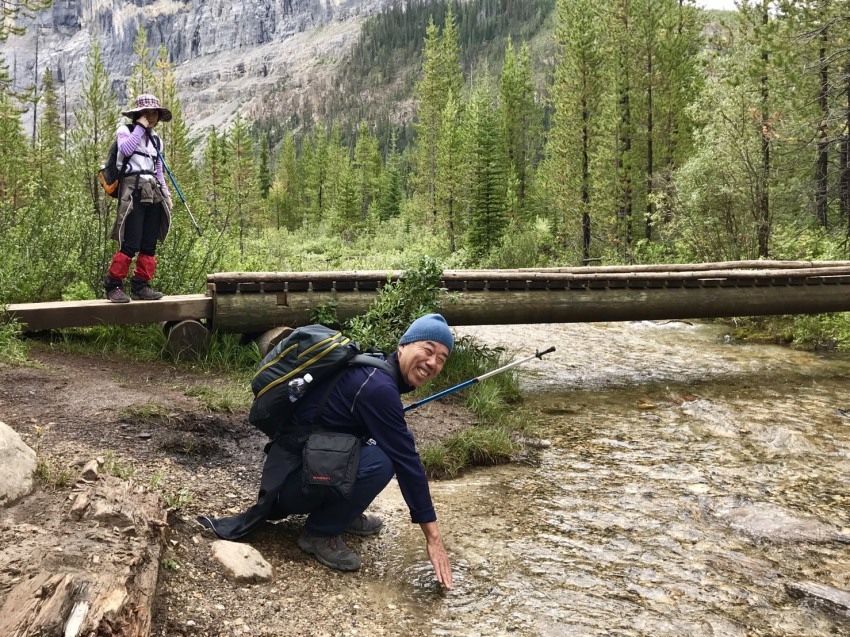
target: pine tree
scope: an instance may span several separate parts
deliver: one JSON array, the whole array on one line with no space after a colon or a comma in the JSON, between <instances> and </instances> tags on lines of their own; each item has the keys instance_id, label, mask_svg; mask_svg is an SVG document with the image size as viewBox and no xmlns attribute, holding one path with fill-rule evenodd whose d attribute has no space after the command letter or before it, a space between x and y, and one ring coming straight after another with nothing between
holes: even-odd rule
<instances>
[{"instance_id":1,"label":"pine tree","mask_svg":"<svg viewBox=\"0 0 850 637\"><path fill-rule=\"evenodd\" d=\"M86 72L81 91L81 104L73 113L76 124L70 132L73 159L69 166L78 182L82 184L89 198L89 210L81 210L81 220L89 225L86 241L82 242L80 260L82 274L93 290L100 290L111 256L114 251L109 236L113 219L113 203L105 194L99 184L97 173L116 134L119 119L118 98L112 90L110 78L104 63L100 46L96 37L92 37L86 61Z\"/></svg>"},{"instance_id":2,"label":"pine tree","mask_svg":"<svg viewBox=\"0 0 850 637\"><path fill-rule=\"evenodd\" d=\"M46 194L49 177L58 178L62 156L62 128L59 115L58 100L52 74L49 68L45 68L42 84L42 97L43 107L38 129L38 164L42 193Z\"/></svg>"},{"instance_id":3,"label":"pine tree","mask_svg":"<svg viewBox=\"0 0 850 637\"><path fill-rule=\"evenodd\" d=\"M19 110L13 102L11 96L0 90L0 212L0 230L6 231L9 226L15 223L16 212L23 203L23 188L28 170L26 163L27 154L25 138L23 134Z\"/></svg>"},{"instance_id":4,"label":"pine tree","mask_svg":"<svg viewBox=\"0 0 850 637\"><path fill-rule=\"evenodd\" d=\"M396 217L400 214L403 197L403 189L401 163L401 158L397 148L395 132L392 132L386 164L382 174L379 203L379 218L383 221Z\"/></svg>"},{"instance_id":5,"label":"pine tree","mask_svg":"<svg viewBox=\"0 0 850 637\"><path fill-rule=\"evenodd\" d=\"M229 199L230 183L227 162L227 142L226 135L220 137L214 126L207 138L203 158L204 195L209 208L210 217L220 233L226 232L229 222L229 208L226 203Z\"/></svg>"},{"instance_id":6,"label":"pine tree","mask_svg":"<svg viewBox=\"0 0 850 637\"><path fill-rule=\"evenodd\" d=\"M285 227L291 230L296 229L303 221L303 216L300 212L300 198L298 168L294 138L291 131L286 131L277 163L277 168L271 188L269 197L275 214L275 222L278 229Z\"/></svg>"},{"instance_id":7,"label":"pine tree","mask_svg":"<svg viewBox=\"0 0 850 637\"><path fill-rule=\"evenodd\" d=\"M260 193L260 197L264 200L268 198L272 181L272 177L269 164L269 144L267 135L261 135L260 144L260 150L258 172L258 177Z\"/></svg>"},{"instance_id":8,"label":"pine tree","mask_svg":"<svg viewBox=\"0 0 850 637\"><path fill-rule=\"evenodd\" d=\"M470 103L470 118L472 171L470 183L471 208L468 232L468 245L476 256L484 256L498 246L508 223L506 214L507 176L507 158L500 123L489 91L484 84L479 84L474 90Z\"/></svg>"},{"instance_id":9,"label":"pine tree","mask_svg":"<svg viewBox=\"0 0 850 637\"><path fill-rule=\"evenodd\" d=\"M153 71L154 63L152 54L147 45L147 33L144 26L140 26L135 38L133 47L134 55L134 63L130 77L127 82L128 96L131 106L136 96L154 91L156 82Z\"/></svg>"},{"instance_id":10,"label":"pine tree","mask_svg":"<svg viewBox=\"0 0 850 637\"><path fill-rule=\"evenodd\" d=\"M431 18L427 28L423 58L422 77L417 85L416 93L419 99L418 114L418 121L415 128L417 137L416 154L417 185L419 190L425 195L432 223L436 221L437 215L436 190L436 161L442 115L449 95L459 96L463 83L463 77L461 71L457 30L452 7L449 5L442 34Z\"/></svg>"},{"instance_id":11,"label":"pine tree","mask_svg":"<svg viewBox=\"0 0 850 637\"><path fill-rule=\"evenodd\" d=\"M773 180L771 161L771 156L776 124L772 109L771 85L773 68L771 64L771 57L775 44L774 40L776 25L775 3L770 0L739 0L739 16L744 39L755 47L755 55L749 59L749 79L757 82L759 89L759 103L752 106L758 111L761 135L760 164L754 181L755 193L752 210L755 221L758 244L758 256L763 259L769 257L772 219L770 193Z\"/></svg>"},{"instance_id":12,"label":"pine tree","mask_svg":"<svg viewBox=\"0 0 850 637\"><path fill-rule=\"evenodd\" d=\"M338 176L332 220L332 228L335 233L339 233L345 240L350 242L356 237L358 229L362 229L364 224L361 220L361 204L358 190L357 177L351 161L345 157L338 169Z\"/></svg>"},{"instance_id":13,"label":"pine tree","mask_svg":"<svg viewBox=\"0 0 850 637\"><path fill-rule=\"evenodd\" d=\"M238 226L238 245L240 254L245 255L245 239L248 230L254 222L255 209L256 177L253 146L246 122L238 113L228 139L228 150L230 158L230 189Z\"/></svg>"},{"instance_id":14,"label":"pine tree","mask_svg":"<svg viewBox=\"0 0 850 637\"><path fill-rule=\"evenodd\" d=\"M359 126L354 153L354 163L353 168L356 174L360 198L360 221L365 223L370 206L377 198L381 175L382 161L378 145L378 140L370 134L368 126L364 120Z\"/></svg>"},{"instance_id":15,"label":"pine tree","mask_svg":"<svg viewBox=\"0 0 850 637\"><path fill-rule=\"evenodd\" d=\"M565 248L570 237L576 234L581 237L581 261L586 264L591 259L592 203L596 183L603 181L593 168L594 158L602 142L602 116L604 108L604 53L599 6L596 0L559 0L557 35L562 54L557 62L552 90L552 104L555 111L548 147L547 166L547 188L557 211L558 233Z\"/></svg>"},{"instance_id":16,"label":"pine tree","mask_svg":"<svg viewBox=\"0 0 850 637\"><path fill-rule=\"evenodd\" d=\"M542 129L542 112L537 106L535 99L535 88L532 80L531 57L528 45L524 42L517 54L509 37L505 55L500 86L500 112L510 166L516 182L515 190L519 212L524 211L529 184L529 178L533 162L537 157Z\"/></svg>"},{"instance_id":17,"label":"pine tree","mask_svg":"<svg viewBox=\"0 0 850 637\"><path fill-rule=\"evenodd\" d=\"M469 166L473 158L466 153L464 134L465 117L460 105L452 94L449 98L443 111L441 123L441 135L437 147L436 170L436 194L439 218L449 240L449 250L454 253L458 248L458 244L465 231L463 220L464 213L467 203L463 198L469 183Z\"/></svg>"}]
</instances>

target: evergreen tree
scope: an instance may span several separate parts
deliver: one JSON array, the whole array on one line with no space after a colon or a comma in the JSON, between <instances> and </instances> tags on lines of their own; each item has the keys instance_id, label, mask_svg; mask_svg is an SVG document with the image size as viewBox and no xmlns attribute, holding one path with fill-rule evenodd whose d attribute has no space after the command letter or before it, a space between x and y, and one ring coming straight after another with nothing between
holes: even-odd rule
<instances>
[{"instance_id":1,"label":"evergreen tree","mask_svg":"<svg viewBox=\"0 0 850 637\"><path fill-rule=\"evenodd\" d=\"M24 186L28 171L26 160L28 154L21 124L20 113L11 96L5 92L0 91L0 212L0 229L5 231L16 222L17 211L24 202Z\"/></svg>"},{"instance_id":2,"label":"evergreen tree","mask_svg":"<svg viewBox=\"0 0 850 637\"><path fill-rule=\"evenodd\" d=\"M261 135L260 146L260 151L258 171L258 176L260 193L261 199L267 199L271 188L272 178L269 162L269 148L268 137L265 135Z\"/></svg>"},{"instance_id":3,"label":"evergreen tree","mask_svg":"<svg viewBox=\"0 0 850 637\"><path fill-rule=\"evenodd\" d=\"M539 142L542 129L542 113L535 101L535 88L532 80L531 57L528 45L524 43L516 53L510 37L505 55L500 85L500 112L511 170L516 180L515 190L519 212L524 210L532 165L539 151Z\"/></svg>"},{"instance_id":4,"label":"evergreen tree","mask_svg":"<svg viewBox=\"0 0 850 637\"><path fill-rule=\"evenodd\" d=\"M256 204L256 174L253 145L246 123L238 113L228 139L228 148L230 163L230 193L238 226L238 247L241 255L245 255L245 240L248 229L252 226L255 220Z\"/></svg>"},{"instance_id":5,"label":"evergreen tree","mask_svg":"<svg viewBox=\"0 0 850 637\"><path fill-rule=\"evenodd\" d=\"M228 187L226 164L226 137L220 137L213 126L206 140L206 145L203 156L203 173L205 188L205 196L209 209L211 219L221 232L227 228L228 216L224 209L223 203L227 198L226 194Z\"/></svg>"},{"instance_id":6,"label":"evergreen tree","mask_svg":"<svg viewBox=\"0 0 850 637\"><path fill-rule=\"evenodd\" d=\"M471 208L468 232L468 244L473 253L478 256L486 255L500 243L508 221L506 217L507 171L507 158L500 123L489 91L484 84L479 84L474 90L470 103L470 130L472 134L472 145L470 154L472 159L472 171L470 183L471 199Z\"/></svg>"},{"instance_id":7,"label":"evergreen tree","mask_svg":"<svg viewBox=\"0 0 850 637\"><path fill-rule=\"evenodd\" d=\"M633 242L633 218L634 198L633 175L634 160L633 147L634 130L632 114L632 78L636 74L632 44L632 16L630 0L612 0L608 22L613 52L613 63L609 68L612 78L613 93L617 103L614 144L616 177L615 204L617 229L614 240L621 246L620 258L629 261Z\"/></svg>"},{"instance_id":8,"label":"evergreen tree","mask_svg":"<svg viewBox=\"0 0 850 637\"><path fill-rule=\"evenodd\" d=\"M85 227L85 241L81 242L80 255L81 273L93 290L100 290L113 252L113 246L109 238L114 212L112 200L106 196L99 184L97 173L116 134L119 116L118 99L111 87L111 82L104 63L100 46L96 38L92 37L86 61L86 72L81 91L81 105L73 112L76 125L70 132L73 159L69 166L76 180L83 186L88 198L88 207L79 209L80 221Z\"/></svg>"},{"instance_id":9,"label":"evergreen tree","mask_svg":"<svg viewBox=\"0 0 850 637\"><path fill-rule=\"evenodd\" d=\"M417 183L419 191L425 195L432 223L436 221L437 215L436 189L437 149L441 133L440 126L443 111L449 95L459 96L463 83L463 79L459 62L460 55L456 26L453 11L450 6L445 19L442 35L432 18L427 28L423 56L422 77L417 85L418 107L418 121L415 128L417 137L416 151Z\"/></svg>"},{"instance_id":10,"label":"evergreen tree","mask_svg":"<svg viewBox=\"0 0 850 637\"><path fill-rule=\"evenodd\" d=\"M361 218L361 206L356 174L351 162L346 156L340 164L332 219L332 230L342 236L348 242L355 240L358 231L365 226Z\"/></svg>"},{"instance_id":11,"label":"evergreen tree","mask_svg":"<svg viewBox=\"0 0 850 637\"><path fill-rule=\"evenodd\" d=\"M393 132L391 140L385 167L382 173L379 204L379 218L383 221L396 217L400 214L403 197L403 189L401 164L402 160L397 148L395 135Z\"/></svg>"},{"instance_id":12,"label":"evergreen tree","mask_svg":"<svg viewBox=\"0 0 850 637\"><path fill-rule=\"evenodd\" d=\"M153 71L154 63L152 54L147 44L147 33L144 26L140 26L135 37L133 49L134 53L134 62L130 77L127 82L128 98L131 107L136 96L154 91L156 83Z\"/></svg>"},{"instance_id":13,"label":"evergreen tree","mask_svg":"<svg viewBox=\"0 0 850 637\"><path fill-rule=\"evenodd\" d=\"M753 198L752 213L755 221L758 244L758 257L765 258L769 257L772 216L770 193L773 180L771 152L775 135L776 120L774 116L771 89L773 67L771 63L771 57L775 44L774 40L777 23L775 3L771 0L739 0L740 26L744 42L752 45L752 54L748 61L748 80L757 82L759 93L758 103L752 105L758 114L760 129L760 160L758 168L754 174L753 185L755 194Z\"/></svg>"},{"instance_id":14,"label":"evergreen tree","mask_svg":"<svg viewBox=\"0 0 850 637\"><path fill-rule=\"evenodd\" d=\"M359 126L354 153L354 168L360 196L360 222L365 222L370 207L377 197L381 178L382 162L377 139L370 134L368 126L364 120Z\"/></svg>"},{"instance_id":15,"label":"evergreen tree","mask_svg":"<svg viewBox=\"0 0 850 637\"><path fill-rule=\"evenodd\" d=\"M300 200L298 168L294 138L291 131L286 131L277 164L277 168L269 196L275 216L276 228L286 227L291 230L295 229L303 222L303 216L300 212Z\"/></svg>"},{"instance_id":16,"label":"evergreen tree","mask_svg":"<svg viewBox=\"0 0 850 637\"><path fill-rule=\"evenodd\" d=\"M52 74L49 68L45 68L42 84L42 97L43 107L38 129L38 164L42 194L46 194L49 177L59 178L62 155L62 128L59 115L58 100Z\"/></svg>"},{"instance_id":17,"label":"evergreen tree","mask_svg":"<svg viewBox=\"0 0 850 637\"><path fill-rule=\"evenodd\" d=\"M595 0L559 0L557 35L561 54L556 66L552 97L555 112L548 146L547 167L547 189L557 212L558 233L564 246L568 245L569 236L581 236L581 262L587 264L591 257L591 237L592 201L596 187L603 179L593 168L594 157L602 144L604 97L604 53L599 6Z\"/></svg>"},{"instance_id":18,"label":"evergreen tree","mask_svg":"<svg viewBox=\"0 0 850 637\"><path fill-rule=\"evenodd\" d=\"M460 105L452 94L450 95L443 112L441 123L441 136L437 147L436 178L436 192L439 217L448 237L450 251L455 252L459 247L458 243L465 231L463 216L467 203L463 198L469 183L469 166L473 158L466 153L464 130L464 115Z\"/></svg>"}]
</instances>

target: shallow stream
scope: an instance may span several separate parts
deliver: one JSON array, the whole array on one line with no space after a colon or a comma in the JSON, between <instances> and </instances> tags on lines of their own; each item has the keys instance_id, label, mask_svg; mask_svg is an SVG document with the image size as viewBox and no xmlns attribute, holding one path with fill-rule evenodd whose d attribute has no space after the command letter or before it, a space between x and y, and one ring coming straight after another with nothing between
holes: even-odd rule
<instances>
[{"instance_id":1,"label":"shallow stream","mask_svg":"<svg viewBox=\"0 0 850 637\"><path fill-rule=\"evenodd\" d=\"M524 408L538 421L541 436L551 442L526 463L475 470L459 479L432 483L434 499L454 568L456 589L444 594L435 585L418 526L395 523L386 544L384 576L370 586L374 601L396 608L433 635L647 635L768 636L850 635L850 619L788 595L786 584L809 581L850 591L850 525L850 356L734 343L720 326L646 322L621 324L497 326L458 329L489 345L506 345L522 356L555 344L556 353L523 365L521 379L528 396ZM387 488L377 505L385 510L404 508L396 488Z\"/></svg>"}]
</instances>

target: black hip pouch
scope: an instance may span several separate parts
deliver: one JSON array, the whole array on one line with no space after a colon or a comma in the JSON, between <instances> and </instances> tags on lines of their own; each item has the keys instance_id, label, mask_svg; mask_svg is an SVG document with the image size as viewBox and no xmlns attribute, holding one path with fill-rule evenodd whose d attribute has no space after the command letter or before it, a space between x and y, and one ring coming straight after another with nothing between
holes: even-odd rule
<instances>
[{"instance_id":1,"label":"black hip pouch","mask_svg":"<svg viewBox=\"0 0 850 637\"><path fill-rule=\"evenodd\" d=\"M310 435L303 449L302 488L304 495L327 500L348 498L351 494L358 472L362 442L360 438L351 434L331 432L318 432Z\"/></svg>"}]
</instances>

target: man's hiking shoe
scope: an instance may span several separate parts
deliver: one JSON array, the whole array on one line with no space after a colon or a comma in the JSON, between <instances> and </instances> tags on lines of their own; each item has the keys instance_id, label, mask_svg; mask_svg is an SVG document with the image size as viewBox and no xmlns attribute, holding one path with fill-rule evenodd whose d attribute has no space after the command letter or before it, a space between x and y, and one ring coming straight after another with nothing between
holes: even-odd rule
<instances>
[{"instance_id":1,"label":"man's hiking shoe","mask_svg":"<svg viewBox=\"0 0 850 637\"><path fill-rule=\"evenodd\" d=\"M303 529L297 540L298 547L306 553L314 555L319 562L333 569L348 572L358 570L362 564L358 555L351 550L343 541L341 536L324 537L312 535Z\"/></svg>"},{"instance_id":2,"label":"man's hiking shoe","mask_svg":"<svg viewBox=\"0 0 850 637\"><path fill-rule=\"evenodd\" d=\"M131 295L134 300L158 300L163 297L163 293L155 290L148 285L142 287L131 291Z\"/></svg>"},{"instance_id":3,"label":"man's hiking shoe","mask_svg":"<svg viewBox=\"0 0 850 637\"><path fill-rule=\"evenodd\" d=\"M121 287L114 287L106 290L106 298L114 303L128 303L132 300L126 295Z\"/></svg>"},{"instance_id":4,"label":"man's hiking shoe","mask_svg":"<svg viewBox=\"0 0 850 637\"><path fill-rule=\"evenodd\" d=\"M361 514L361 516L349 525L345 532L351 534L362 536L368 536L377 534L383 526L383 522L378 516L369 514Z\"/></svg>"}]
</instances>

